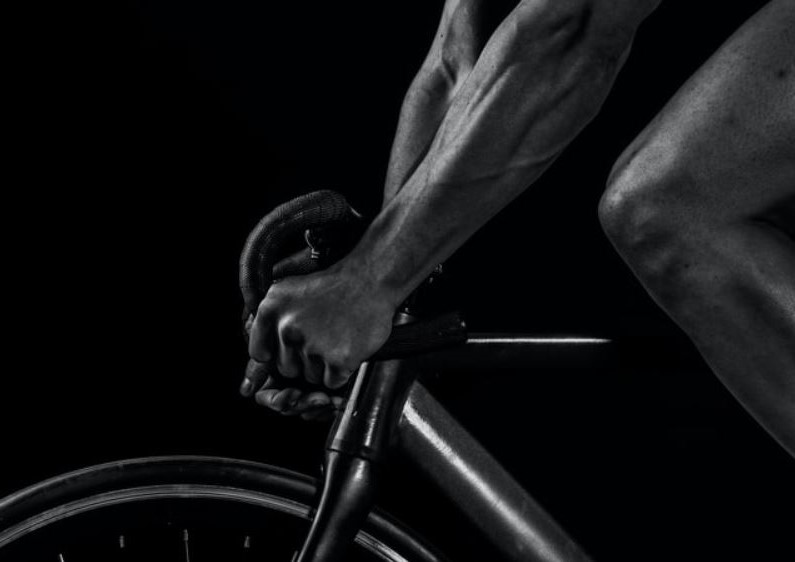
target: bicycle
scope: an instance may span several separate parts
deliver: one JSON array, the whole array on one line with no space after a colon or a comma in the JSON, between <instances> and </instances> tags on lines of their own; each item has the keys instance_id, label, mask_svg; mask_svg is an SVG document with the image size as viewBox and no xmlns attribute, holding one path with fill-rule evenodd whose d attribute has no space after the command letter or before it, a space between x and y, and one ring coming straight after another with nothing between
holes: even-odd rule
<instances>
[{"instance_id":1,"label":"bicycle","mask_svg":"<svg viewBox=\"0 0 795 562\"><path fill-rule=\"evenodd\" d=\"M345 407L338 415L329 435L323 485L318 487L312 478L277 467L234 459L207 457L156 457L107 463L62 475L22 490L0 501L0 558L11 560L45 560L64 562L88 560L133 560L153 551L180 560L213 559L327 561L337 560L442 561L445 556L423 538L374 507L374 490L391 449L396 448L424 472L432 475L443 493L477 524L507 560L584 561L590 558L512 477L430 394L416 376L418 371L457 366L522 367L586 365L611 353L611 341L600 338L534 338L468 334L459 316L449 314L396 327L384 348L353 377ZM282 206L262 220L250 237L241 259L241 276L247 315L262 298L273 278L313 270L334 257L329 247L346 236L354 237L361 220L342 197L332 192L316 192ZM306 231L309 247L303 258L277 262L278 249L289 238ZM279 528L278 542L267 530Z\"/></svg>"}]
</instances>

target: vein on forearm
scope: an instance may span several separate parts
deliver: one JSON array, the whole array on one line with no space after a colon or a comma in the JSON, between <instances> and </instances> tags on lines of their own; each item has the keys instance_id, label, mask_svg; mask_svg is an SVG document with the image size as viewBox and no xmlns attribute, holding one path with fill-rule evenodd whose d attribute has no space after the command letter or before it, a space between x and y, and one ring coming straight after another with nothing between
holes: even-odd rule
<instances>
[{"instance_id":1,"label":"vein on forearm","mask_svg":"<svg viewBox=\"0 0 795 562\"><path fill-rule=\"evenodd\" d=\"M441 260L445 259L465 240L544 172L578 133L597 114L628 51L631 36L606 48L586 29L591 19L589 10L568 12L548 0L520 6L532 12L532 25L519 27L516 13L503 23L483 50L475 66L457 92L423 160L397 196L382 210L355 252L368 263L370 272L399 294L407 293Z\"/></svg>"},{"instance_id":2,"label":"vein on forearm","mask_svg":"<svg viewBox=\"0 0 795 562\"><path fill-rule=\"evenodd\" d=\"M482 0L447 0L431 47L420 69L407 90L401 109L398 125L390 155L384 189L383 205L387 204L405 184L426 156L435 135L458 89L474 65L482 45L478 27Z\"/></svg>"}]
</instances>

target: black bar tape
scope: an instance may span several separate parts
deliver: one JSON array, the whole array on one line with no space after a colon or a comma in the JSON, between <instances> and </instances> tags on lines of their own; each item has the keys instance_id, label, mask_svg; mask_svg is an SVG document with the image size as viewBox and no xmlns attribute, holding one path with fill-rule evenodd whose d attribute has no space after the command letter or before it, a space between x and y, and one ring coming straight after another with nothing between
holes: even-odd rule
<instances>
[{"instance_id":1,"label":"black bar tape","mask_svg":"<svg viewBox=\"0 0 795 562\"><path fill-rule=\"evenodd\" d=\"M451 313L436 317L402 325L394 326L389 338L379 351L375 353L371 359L378 360L396 359L436 350L442 348L465 343L467 339L467 332L466 325L459 313Z\"/></svg>"},{"instance_id":2,"label":"black bar tape","mask_svg":"<svg viewBox=\"0 0 795 562\"><path fill-rule=\"evenodd\" d=\"M259 303L264 297L272 282L272 270L284 241L292 236L303 233L306 229L355 220L357 216L355 212L342 195L331 190L323 190L310 193L292 200L276 208L262 219L253 229L246 242L240 258L239 271L240 286L245 304L245 316L255 313Z\"/></svg>"}]
</instances>

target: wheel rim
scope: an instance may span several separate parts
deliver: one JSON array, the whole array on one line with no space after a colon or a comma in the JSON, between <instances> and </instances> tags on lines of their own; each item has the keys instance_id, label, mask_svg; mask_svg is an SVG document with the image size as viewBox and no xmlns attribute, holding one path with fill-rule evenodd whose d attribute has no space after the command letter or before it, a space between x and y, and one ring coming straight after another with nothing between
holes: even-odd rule
<instances>
[{"instance_id":1,"label":"wheel rim","mask_svg":"<svg viewBox=\"0 0 795 562\"><path fill-rule=\"evenodd\" d=\"M139 506L167 501L192 503L211 502L226 505L237 511L241 506L249 506L262 512L277 513L279 517L308 522L311 511L308 506L314 494L313 481L308 477L279 468L256 463L211 457L163 457L144 459L136 459L92 467L57 477L31 487L0 501L0 530L0 549L30 540L38 534L45 535L60 526L79 524L81 516L93 517L97 514L121 508L128 504ZM410 560L435 561L441 560L397 525L378 514L373 514L368 521L368 526L356 537L357 550L377 559L398 562ZM166 468L169 475L182 475L183 481L165 484L148 484L125 487L118 484L128 481L136 482L141 479L141 471L151 471L147 478L157 477L157 468ZM9 525L7 514L25 508L30 503L38 508L53 490L56 503ZM184 481L214 474L214 468L220 468L216 479L227 480L232 469L238 481L245 481L245 487L213 483L196 483ZM73 488L82 486L89 491L107 484L100 478L108 475L119 481L114 484L118 489L100 491L96 493L81 492L81 497L62 501ZM250 489L258 486L264 489Z\"/></svg>"}]
</instances>

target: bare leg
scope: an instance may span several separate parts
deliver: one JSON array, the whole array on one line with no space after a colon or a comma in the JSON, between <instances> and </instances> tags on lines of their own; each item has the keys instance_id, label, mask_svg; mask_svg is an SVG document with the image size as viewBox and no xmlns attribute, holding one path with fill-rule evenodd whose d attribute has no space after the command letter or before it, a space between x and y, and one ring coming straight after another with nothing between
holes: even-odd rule
<instances>
[{"instance_id":1,"label":"bare leg","mask_svg":"<svg viewBox=\"0 0 795 562\"><path fill-rule=\"evenodd\" d=\"M405 95L391 152L384 192L384 206L399 191L425 156L430 145L458 89L471 71L488 36L482 25L482 0L447 0L434 40L424 62Z\"/></svg>"},{"instance_id":2,"label":"bare leg","mask_svg":"<svg viewBox=\"0 0 795 562\"><path fill-rule=\"evenodd\" d=\"M740 29L680 91L630 147L616 165L600 208L601 220L611 240L657 302L687 332L713 370L756 419L795 457L795 170L795 3L785 0L772 1Z\"/></svg>"}]
</instances>

